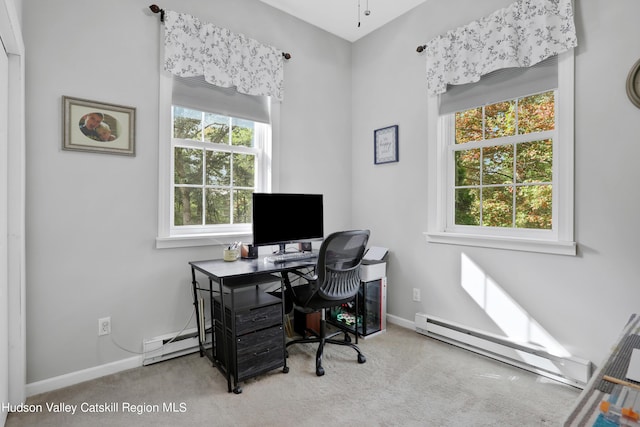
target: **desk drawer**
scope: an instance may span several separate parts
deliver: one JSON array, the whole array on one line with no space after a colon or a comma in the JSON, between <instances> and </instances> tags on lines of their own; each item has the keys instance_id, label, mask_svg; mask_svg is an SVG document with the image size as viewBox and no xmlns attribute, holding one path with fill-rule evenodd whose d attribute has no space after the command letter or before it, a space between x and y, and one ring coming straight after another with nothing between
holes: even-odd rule
<instances>
[{"instance_id":1,"label":"desk drawer","mask_svg":"<svg viewBox=\"0 0 640 427\"><path fill-rule=\"evenodd\" d=\"M284 365L284 339L282 326L277 326L271 328L248 334L242 336L237 338L236 343L238 366L238 379L241 381L245 379Z\"/></svg>"},{"instance_id":2,"label":"desk drawer","mask_svg":"<svg viewBox=\"0 0 640 427\"><path fill-rule=\"evenodd\" d=\"M231 371L239 382L284 365L284 342L283 327L280 325L236 337L236 355L230 354L230 359ZM216 328L216 340L219 344L222 337L221 328ZM232 349L229 331L226 335L227 339L227 345ZM222 354L218 354L219 359L224 365L224 358Z\"/></svg>"},{"instance_id":3,"label":"desk drawer","mask_svg":"<svg viewBox=\"0 0 640 427\"><path fill-rule=\"evenodd\" d=\"M253 308L235 312L235 320L236 336L273 326L282 324L282 305L279 303L266 306ZM216 320L221 322L220 311L220 303L216 299L214 309ZM227 328L231 328L231 311L227 306L226 315Z\"/></svg>"},{"instance_id":4,"label":"desk drawer","mask_svg":"<svg viewBox=\"0 0 640 427\"><path fill-rule=\"evenodd\" d=\"M276 325L282 325L283 316L281 304L268 306L254 309L244 312L240 312L236 313L236 335L238 336L248 332L250 332Z\"/></svg>"}]
</instances>

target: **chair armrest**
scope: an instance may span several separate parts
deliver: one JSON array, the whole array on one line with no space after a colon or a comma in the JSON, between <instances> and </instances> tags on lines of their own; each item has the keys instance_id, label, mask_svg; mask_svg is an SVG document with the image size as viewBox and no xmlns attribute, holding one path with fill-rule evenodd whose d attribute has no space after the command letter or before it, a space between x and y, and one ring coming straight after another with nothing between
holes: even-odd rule
<instances>
[{"instance_id":1,"label":"chair armrest","mask_svg":"<svg viewBox=\"0 0 640 427\"><path fill-rule=\"evenodd\" d=\"M290 271L294 274L305 279L310 282L314 282L317 281L318 277L318 275L316 274L311 275L306 273L301 272L297 270L292 270L294 271Z\"/></svg>"}]
</instances>

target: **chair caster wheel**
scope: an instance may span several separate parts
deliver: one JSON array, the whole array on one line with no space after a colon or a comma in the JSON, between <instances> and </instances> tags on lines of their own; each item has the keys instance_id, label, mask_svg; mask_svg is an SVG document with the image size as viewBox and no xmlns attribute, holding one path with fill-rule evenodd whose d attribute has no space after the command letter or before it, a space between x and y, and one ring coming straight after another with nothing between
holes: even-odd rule
<instances>
[{"instance_id":1,"label":"chair caster wheel","mask_svg":"<svg viewBox=\"0 0 640 427\"><path fill-rule=\"evenodd\" d=\"M323 376L325 372L323 368L321 367L317 367L316 370L316 375L319 376Z\"/></svg>"},{"instance_id":2,"label":"chair caster wheel","mask_svg":"<svg viewBox=\"0 0 640 427\"><path fill-rule=\"evenodd\" d=\"M362 354L358 354L358 363L360 363L361 364L366 362L366 357Z\"/></svg>"},{"instance_id":3,"label":"chair caster wheel","mask_svg":"<svg viewBox=\"0 0 640 427\"><path fill-rule=\"evenodd\" d=\"M242 392L242 388L240 386L236 386L233 390L233 393L236 394L241 394Z\"/></svg>"},{"instance_id":4,"label":"chair caster wheel","mask_svg":"<svg viewBox=\"0 0 640 427\"><path fill-rule=\"evenodd\" d=\"M289 367L283 367L283 373L285 373L285 374L289 372Z\"/></svg>"}]
</instances>

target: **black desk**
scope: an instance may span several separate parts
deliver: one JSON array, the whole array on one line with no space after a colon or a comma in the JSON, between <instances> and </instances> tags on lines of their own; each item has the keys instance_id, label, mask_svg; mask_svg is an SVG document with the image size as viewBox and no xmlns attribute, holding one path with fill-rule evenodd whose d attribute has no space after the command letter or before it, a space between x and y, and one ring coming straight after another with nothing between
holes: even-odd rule
<instances>
[{"instance_id":1,"label":"black desk","mask_svg":"<svg viewBox=\"0 0 640 427\"><path fill-rule=\"evenodd\" d=\"M238 363L236 359L237 329L235 310L250 307L263 310L253 322L264 322L273 312L273 307L278 304L281 325L284 324L284 306L282 297L275 303L273 298L258 288L260 284L280 282L281 297L285 296L283 283L289 284L288 272L315 267L316 258L273 264L264 261L264 257L251 260L241 259L231 262L221 260L189 261L192 273L192 282L200 351L201 356L206 356L226 375L229 392L241 393L241 389L238 385L239 379L247 379L238 374ZM199 305L198 290L207 291L210 296L211 342L210 349L206 340L206 323L200 320L204 318L203 308ZM284 373L288 372L284 350L285 334L281 331L282 347L282 358L275 367L273 358L264 369L269 370L282 366ZM201 287L197 280L197 273L204 274L208 279L208 287ZM243 289L242 298L237 298L236 291ZM264 372L259 370L246 375L254 376ZM255 286L255 292L248 292L246 288ZM234 387L231 386L231 376L234 376ZM214 306L218 306L218 311L214 313Z\"/></svg>"}]
</instances>

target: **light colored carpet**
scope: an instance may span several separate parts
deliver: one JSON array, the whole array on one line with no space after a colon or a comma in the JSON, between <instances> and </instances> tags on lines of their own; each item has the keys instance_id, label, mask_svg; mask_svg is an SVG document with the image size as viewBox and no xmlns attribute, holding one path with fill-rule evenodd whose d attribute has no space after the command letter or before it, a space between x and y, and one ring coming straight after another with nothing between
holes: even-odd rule
<instances>
[{"instance_id":1,"label":"light colored carpet","mask_svg":"<svg viewBox=\"0 0 640 427\"><path fill-rule=\"evenodd\" d=\"M42 413L10 413L5 426L192 426L200 424L219 426L488 426L560 426L581 390L530 373L423 336L411 330L390 324L386 332L358 343L368 359L365 364L358 364L353 349L333 345L325 352L324 365L326 373L322 378L315 375L315 348L310 345L290 347L288 363L291 371L285 375L280 368L242 384L242 394L227 393L225 377L205 359L195 354L148 366L134 369L29 398L27 404L43 406ZM76 414L48 412L47 403L77 405ZM104 409L117 407L116 411L103 413L87 412L87 409L100 409L100 404ZM140 414L125 410L127 403L133 411L144 405ZM173 404L177 412L166 411Z\"/></svg>"}]
</instances>

